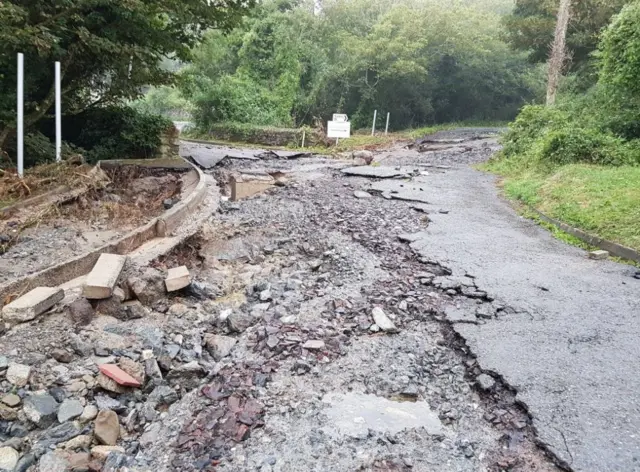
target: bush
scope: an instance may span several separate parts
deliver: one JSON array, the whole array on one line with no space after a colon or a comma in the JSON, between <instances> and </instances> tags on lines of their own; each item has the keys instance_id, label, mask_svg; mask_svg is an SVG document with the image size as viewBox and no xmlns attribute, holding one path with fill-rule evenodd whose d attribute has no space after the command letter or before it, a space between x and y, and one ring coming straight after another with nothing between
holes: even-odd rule
<instances>
[{"instance_id":1,"label":"bush","mask_svg":"<svg viewBox=\"0 0 640 472\"><path fill-rule=\"evenodd\" d=\"M64 119L63 134L64 139L86 150L85 157L89 162L95 162L99 160L145 158L153 158L161 145L163 134L173 127L172 121L160 116L141 113L129 107L109 107L92 109Z\"/></svg>"},{"instance_id":2,"label":"bush","mask_svg":"<svg viewBox=\"0 0 640 472\"><path fill-rule=\"evenodd\" d=\"M530 105L524 107L514 122L510 124L508 132L503 135L502 142L504 146L503 153L504 157L511 157L530 153L538 139L549 131L557 127L564 126L570 117L563 111L557 108L538 105Z\"/></svg>"},{"instance_id":3,"label":"bush","mask_svg":"<svg viewBox=\"0 0 640 472\"><path fill-rule=\"evenodd\" d=\"M640 164L640 160L632 147L621 138L592 129L585 129L569 127L556 130L552 130L543 137L543 143L540 157L551 164L558 165L563 165L582 162L591 164L619 166L624 165L635 165Z\"/></svg>"}]
</instances>

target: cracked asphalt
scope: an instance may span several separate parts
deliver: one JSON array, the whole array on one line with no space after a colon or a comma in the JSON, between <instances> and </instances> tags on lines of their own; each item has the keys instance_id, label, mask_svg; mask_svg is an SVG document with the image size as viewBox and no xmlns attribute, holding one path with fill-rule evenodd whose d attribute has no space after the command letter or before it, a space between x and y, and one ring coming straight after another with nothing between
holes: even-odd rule
<instances>
[{"instance_id":1,"label":"cracked asphalt","mask_svg":"<svg viewBox=\"0 0 640 472\"><path fill-rule=\"evenodd\" d=\"M477 286L507 310L499 311L495 318L475 323L448 315L456 331L471 349L483 370L495 373L517 392L517 399L531 415L539 443L555 455L565 467L578 471L640 471L640 342L640 281L633 278L635 268L614 262L589 260L584 251L555 239L548 232L518 215L510 205L499 196L495 178L475 170L461 161L456 150L421 154L398 149L379 160L382 165L412 162L416 159L437 164L454 163L451 169L414 178L411 183L398 180L379 181L372 186L388 197L412 198L427 203L431 224L412 239L411 247L419 255L449 268L455 276L472 275ZM459 137L455 132L440 134L442 139Z\"/></svg>"}]
</instances>

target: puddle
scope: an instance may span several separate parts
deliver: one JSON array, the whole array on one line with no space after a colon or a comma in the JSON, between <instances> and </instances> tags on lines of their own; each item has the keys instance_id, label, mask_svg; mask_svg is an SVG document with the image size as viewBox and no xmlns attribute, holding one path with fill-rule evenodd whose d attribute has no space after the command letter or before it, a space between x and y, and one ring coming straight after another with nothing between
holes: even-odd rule
<instances>
[{"instance_id":1,"label":"puddle","mask_svg":"<svg viewBox=\"0 0 640 472\"><path fill-rule=\"evenodd\" d=\"M359 437L367 434L369 430L383 432L396 433L406 429L425 428L428 434L434 435L443 434L443 427L436 413L434 413L426 402L397 402L373 395L354 393L343 394L329 393L322 400L329 405L325 412L334 428L337 434Z\"/></svg>"}]
</instances>

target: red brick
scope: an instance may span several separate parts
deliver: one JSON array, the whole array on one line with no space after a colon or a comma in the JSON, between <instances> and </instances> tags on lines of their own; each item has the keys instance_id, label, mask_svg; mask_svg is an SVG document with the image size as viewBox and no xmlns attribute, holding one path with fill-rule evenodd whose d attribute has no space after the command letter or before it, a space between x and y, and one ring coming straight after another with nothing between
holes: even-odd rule
<instances>
[{"instance_id":1,"label":"red brick","mask_svg":"<svg viewBox=\"0 0 640 472\"><path fill-rule=\"evenodd\" d=\"M104 364L99 366L99 370L106 376L112 379L121 386L136 387L140 387L141 383L129 374L127 373L117 366L112 364Z\"/></svg>"}]
</instances>

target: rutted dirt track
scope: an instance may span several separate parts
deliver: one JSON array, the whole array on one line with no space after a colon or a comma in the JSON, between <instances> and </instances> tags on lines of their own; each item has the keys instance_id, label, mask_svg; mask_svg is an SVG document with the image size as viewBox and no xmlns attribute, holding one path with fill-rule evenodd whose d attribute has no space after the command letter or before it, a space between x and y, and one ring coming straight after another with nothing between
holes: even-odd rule
<instances>
[{"instance_id":1,"label":"rutted dirt track","mask_svg":"<svg viewBox=\"0 0 640 472\"><path fill-rule=\"evenodd\" d=\"M486 159L497 149L496 138L479 136L492 130L465 130L433 137L421 150L399 147L378 154L370 172L409 172L405 177L387 180L347 175L340 170L353 163L319 157L249 161L224 158L211 172L224 190L232 172L267 172L280 177L278 187L240 202L223 201L202 232L140 273L126 274L124 282L144 305L135 310L105 302L60 308L34 322L15 327L0 337L0 364L19 364L32 368L28 385L18 388L3 380L0 410L0 445L19 452L17 471L215 471L483 471L636 470L625 454L619 462L608 438L623 429L597 430L601 443L575 426L602 417L579 409L594 392L585 387L577 405L564 404L563 390L553 390L562 382L566 386L578 375L565 358L538 377L550 394L531 397L533 378L540 372L531 357L539 344L553 350L537 329L553 330L551 312L541 312L537 298L524 307L517 282L487 276L505 264L486 255L510 240L525 272L531 263L517 248L519 231L570 261L580 270L584 254L555 241L531 224L522 222L495 194L493 182L467 166ZM111 454L95 449L96 410L112 410L118 414L121 436ZM97 364L115 363L143 379L143 389L119 388L97 375ZM188 265L194 279L191 287L167 298L163 285L163 271L181 264ZM627 276L625 266L587 261L594 281L606 274L617 281ZM611 351L606 338L574 338L569 343L580 362L589 361L588 345L593 341ZM635 309L626 286L612 290L622 311ZM573 445L578 439L603 457L599 463ZM184 143L183 154L206 153L209 146ZM543 286L556 305L563 306L553 283ZM541 287L540 276L524 272L520 280ZM513 323L525 316L528 336ZM19 397L10 408L4 398L13 391ZM30 399L34 395L53 397L44 405ZM618 435L630 454L634 440ZM628 399L626 412L632 411L634 399ZM563 446L548 431L557 431ZM485 205L485 214L473 205Z\"/></svg>"}]
</instances>

